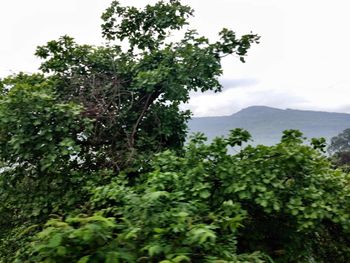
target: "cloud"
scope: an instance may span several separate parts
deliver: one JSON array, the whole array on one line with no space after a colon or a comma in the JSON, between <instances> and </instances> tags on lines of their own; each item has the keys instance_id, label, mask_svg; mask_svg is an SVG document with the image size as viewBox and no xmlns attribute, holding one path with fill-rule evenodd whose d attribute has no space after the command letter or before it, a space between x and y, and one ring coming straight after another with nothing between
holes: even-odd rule
<instances>
[{"instance_id":1,"label":"cloud","mask_svg":"<svg viewBox=\"0 0 350 263\"><path fill-rule=\"evenodd\" d=\"M293 108L296 106L306 102L304 98L293 94L286 90L281 90L267 89L260 86L258 81L253 80L247 82L243 81L241 86L234 85L223 89L222 93L196 93L196 95L191 97L189 103L183 106L183 108L190 109L195 117L206 116L217 116L230 115L243 108L256 105L261 105L282 108L286 108L288 107ZM232 83L238 83L237 81Z\"/></svg>"},{"instance_id":2,"label":"cloud","mask_svg":"<svg viewBox=\"0 0 350 263\"><path fill-rule=\"evenodd\" d=\"M252 46L248 53L247 63L241 64L236 57L228 56L222 62L224 77L220 79L224 87L223 92L191 93L191 100L183 108L190 108L196 116L217 115L228 115L251 105L263 105L284 108L350 112L349 100L350 88L349 66L350 62L350 36L346 34L350 20L348 14L347 1L326 1L312 0L306 1L298 0L290 1L268 0L263 1L249 0L222 0L219 5L214 1L184 0L183 2L192 6L196 11L191 26L198 29L199 33L208 36L211 40L216 41L218 31L223 27L232 28L238 35L253 32L261 36L261 44ZM0 19L2 38L0 45L0 77L19 71L34 72L40 63L33 55L36 46L65 34L75 37L79 43L100 44L102 40L100 34L100 13L109 5L110 0L73 1L63 0L53 3L44 0L30 1L13 0L11 1L0 1L0 9L4 11ZM156 0L120 0L125 5L142 5L156 2Z\"/></svg>"},{"instance_id":3,"label":"cloud","mask_svg":"<svg viewBox=\"0 0 350 263\"><path fill-rule=\"evenodd\" d=\"M241 78L237 79L225 77L223 77L219 79L219 80L223 88L223 90L225 90L233 88L247 87L256 85L259 82L255 79L251 78ZM197 97L199 96L203 96L203 93L199 91L197 92L190 92L190 96L192 99ZM210 90L205 92L206 95L211 95L218 94L217 92L211 91Z\"/></svg>"},{"instance_id":4,"label":"cloud","mask_svg":"<svg viewBox=\"0 0 350 263\"><path fill-rule=\"evenodd\" d=\"M258 80L253 78L242 78L238 79L228 78L222 78L221 77L220 82L224 88L229 88L242 87L246 87L256 85L258 82Z\"/></svg>"}]
</instances>

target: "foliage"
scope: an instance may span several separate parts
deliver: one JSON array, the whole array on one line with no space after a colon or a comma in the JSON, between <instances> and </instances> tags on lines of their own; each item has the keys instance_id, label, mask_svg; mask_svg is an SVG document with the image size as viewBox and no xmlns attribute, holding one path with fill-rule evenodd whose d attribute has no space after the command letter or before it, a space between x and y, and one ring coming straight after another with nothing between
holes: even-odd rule
<instances>
[{"instance_id":1,"label":"foliage","mask_svg":"<svg viewBox=\"0 0 350 263\"><path fill-rule=\"evenodd\" d=\"M82 199L81 192L81 182L85 179L79 170L79 159L80 145L91 130L91 121L85 118L81 118L82 107L73 103L59 103L48 82L38 75L28 76L21 74L16 77L5 79L6 86L13 85L10 89L4 92L0 101L0 155L1 161L0 192L1 200L7 200L0 205L0 226L2 230L0 248L0 254L6 254L8 250L14 250L13 246L21 239L20 234L26 227L46 220L49 214L67 211Z\"/></svg>"},{"instance_id":2,"label":"foliage","mask_svg":"<svg viewBox=\"0 0 350 263\"><path fill-rule=\"evenodd\" d=\"M90 212L98 211L99 215L83 216L71 219L50 221L44 230L38 234L28 251L34 255L29 262L65 262L69 261L96 262L267 262L273 259L277 262L348 262L350 258L348 234L349 226L349 175L333 169L327 159L318 150L304 144L299 131L286 131L280 143L274 146L245 147L232 156L227 153L227 147L236 147L251 137L245 130L235 129L228 138L217 138L210 144L205 144L205 138L200 135L192 138L182 155L169 151L159 154L152 162L151 171L141 175L137 184L131 186L126 176L115 177L110 184L91 189ZM102 235L94 238L95 230ZM96 245L99 239L104 240Z\"/></svg>"},{"instance_id":3,"label":"foliage","mask_svg":"<svg viewBox=\"0 0 350 263\"><path fill-rule=\"evenodd\" d=\"M312 139L310 146L305 144L301 132L294 130L285 131L279 144L272 146L242 147L250 138L250 133L241 129L233 130L227 138L217 138L209 145L203 135L196 135L184 146L188 113L180 111L179 104L188 101L190 91L220 91L221 58L234 53L243 61L250 46L258 41L258 36L250 34L237 38L233 31L224 28L219 34L220 40L213 43L184 26L194 11L176 0L148 5L143 9L123 7L115 0L102 16L102 33L109 44L99 47L77 44L71 37L64 36L38 48L35 54L44 60L41 66L42 74L20 74L0 80L0 198L7 201L0 203L0 262L160 262L164 263L195 262L336 262L350 262L349 239L349 174L336 170L322 153L325 145L323 139ZM182 40L173 42L169 35L174 31L184 29ZM232 147L236 154L228 154L228 147Z\"/></svg>"},{"instance_id":4,"label":"foliage","mask_svg":"<svg viewBox=\"0 0 350 263\"><path fill-rule=\"evenodd\" d=\"M31 262L114 262L115 255L119 254L123 255L123 253L112 251L113 247L109 242L112 242L114 237L113 230L117 228L117 226L112 219L99 216L70 218L68 218L65 223L58 219L51 219L45 226L45 230L39 233L37 236L38 241L34 241L33 246L33 254L29 256Z\"/></svg>"},{"instance_id":5,"label":"foliage","mask_svg":"<svg viewBox=\"0 0 350 263\"><path fill-rule=\"evenodd\" d=\"M345 129L344 131L331 139L331 141L330 145L327 150L330 155L331 155L333 163L338 167L339 167L348 172L350 171L350 129Z\"/></svg>"},{"instance_id":6,"label":"foliage","mask_svg":"<svg viewBox=\"0 0 350 263\"><path fill-rule=\"evenodd\" d=\"M329 153L332 154L339 152L349 152L350 150L350 129L345 129L345 130L336 136L331 139L331 143L327 150L328 150Z\"/></svg>"},{"instance_id":7,"label":"foliage","mask_svg":"<svg viewBox=\"0 0 350 263\"><path fill-rule=\"evenodd\" d=\"M17 84L2 98L0 106L0 115L1 137L0 135L1 158L11 166L31 167L35 166L41 171L50 170L56 170L63 167L71 158L79 153L79 141L83 141L89 131L91 122L87 119L81 119L81 115L82 107L73 103L58 103L57 99L47 86L40 84L35 86L31 86L27 84Z\"/></svg>"},{"instance_id":8,"label":"foliage","mask_svg":"<svg viewBox=\"0 0 350 263\"><path fill-rule=\"evenodd\" d=\"M94 134L90 137L86 152L99 152L99 157L92 157L91 165L111 167L117 170L130 166L137 152L145 155L164 149L179 149L185 141L186 121L189 117L189 112L180 110L178 104L188 102L190 91L221 91L221 85L217 79L222 73L221 58L234 53L243 61L252 43L256 43L260 37L251 33L238 38L233 31L224 28L219 34L221 40L212 43L205 37L199 36L195 30L185 29L184 26L188 24L187 19L193 14L193 10L176 0L166 2L161 1L153 5L147 5L143 10L132 7L122 7L117 0L113 2L103 15L102 34L109 42L107 46L99 47L77 44L72 38L65 36L37 49L36 55L45 60L41 66L43 72L51 73L57 84L55 90L62 101L76 101L84 106L84 116L94 119ZM183 38L175 43L169 35L180 30L183 34ZM124 52L125 46L129 47Z\"/></svg>"},{"instance_id":9,"label":"foliage","mask_svg":"<svg viewBox=\"0 0 350 263\"><path fill-rule=\"evenodd\" d=\"M220 40L212 43L206 38L198 35L196 31L185 28L188 19L193 13L192 9L176 0L162 1L144 8L123 7L115 0L102 16L102 33L108 43L103 46L80 45L67 35L37 48L36 55L43 60L40 69L42 73L32 74L20 73L0 80L0 199L7 201L0 204L0 262L12 262L16 251L21 255L28 239L41 229L46 221L53 215L65 218L69 214L74 218L89 207L89 187L93 188L110 182L111 177L119 174L122 169L127 172L129 183L140 173L144 173L153 154L168 149L181 151L186 137L186 123L190 112L179 110L180 103L187 102L191 91L220 91L221 86L217 78L222 74L221 57L234 53L243 61L251 44L258 42L259 36L252 34L237 37L233 31L225 29L220 32ZM81 226L106 228L105 221L96 218L88 223L81 222ZM170 34L179 30L184 36L178 41L172 41Z\"/></svg>"}]
</instances>

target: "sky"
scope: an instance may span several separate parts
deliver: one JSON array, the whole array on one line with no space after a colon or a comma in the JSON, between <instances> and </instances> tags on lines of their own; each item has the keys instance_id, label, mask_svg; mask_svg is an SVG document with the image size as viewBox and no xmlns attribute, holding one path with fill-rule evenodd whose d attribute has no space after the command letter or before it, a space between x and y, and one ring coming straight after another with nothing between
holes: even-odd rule
<instances>
[{"instance_id":1,"label":"sky","mask_svg":"<svg viewBox=\"0 0 350 263\"><path fill-rule=\"evenodd\" d=\"M191 19L191 27L198 29L199 33L207 36L214 41L219 30L223 27L232 29L238 34L255 33L261 36L260 44L252 47L244 65L234 56L226 57L222 62L224 73L220 79L224 87L222 93L192 93L189 103L182 107L191 109L195 116L208 116L229 115L252 105L263 105L271 107L342 112L350 113L350 36L348 27L350 20L348 13L348 1L343 0L217 0L183 0L182 2L195 8L195 17ZM66 34L75 38L78 43L98 45L103 43L100 32L100 14L109 6L110 0L35 0L29 1L19 0L0 1L0 77L22 71L30 73L36 71L41 62L34 55L35 47ZM139 7L156 1L136 0L119 0L123 5L134 5Z\"/></svg>"}]
</instances>

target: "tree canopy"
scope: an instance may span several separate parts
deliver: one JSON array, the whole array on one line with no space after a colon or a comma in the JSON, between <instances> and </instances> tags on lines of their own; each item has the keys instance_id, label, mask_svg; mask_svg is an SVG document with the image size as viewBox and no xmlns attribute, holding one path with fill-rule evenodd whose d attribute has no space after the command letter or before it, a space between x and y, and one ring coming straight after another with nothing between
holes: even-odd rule
<instances>
[{"instance_id":1,"label":"tree canopy","mask_svg":"<svg viewBox=\"0 0 350 263\"><path fill-rule=\"evenodd\" d=\"M338 167L340 167L346 171L350 171L350 129L345 129L345 130L336 136L333 137L327 150L330 155L331 155L333 163Z\"/></svg>"},{"instance_id":2,"label":"tree canopy","mask_svg":"<svg viewBox=\"0 0 350 263\"><path fill-rule=\"evenodd\" d=\"M350 129L345 129L344 131L337 135L332 138L331 141L330 145L328 148L328 152L331 154L342 152L350 152Z\"/></svg>"},{"instance_id":3,"label":"tree canopy","mask_svg":"<svg viewBox=\"0 0 350 263\"><path fill-rule=\"evenodd\" d=\"M191 91L221 91L221 85L217 79L222 73L221 58L234 53L243 61L252 43L256 43L259 39L258 35L248 34L238 38L232 30L224 29L219 33L219 40L211 43L208 38L201 36L194 30L183 28L188 24L187 19L193 14L193 10L177 1L159 2L154 5L148 5L143 9L122 6L115 0L103 14L102 34L108 42L107 46L97 47L77 44L72 38L65 36L55 41L51 41L37 49L36 55L44 60L41 66L43 72L50 73L55 82L53 89L60 103L74 102L83 106L83 115L94 120L94 134L90 137L86 151L98 151L103 148L100 159L91 161L98 167L102 165L119 169L132 160L137 151L145 154L167 148L177 148L182 146L185 139L186 121L189 117L189 112L179 110L179 104L187 102ZM183 38L175 42L170 38L171 32L183 30Z\"/></svg>"}]
</instances>

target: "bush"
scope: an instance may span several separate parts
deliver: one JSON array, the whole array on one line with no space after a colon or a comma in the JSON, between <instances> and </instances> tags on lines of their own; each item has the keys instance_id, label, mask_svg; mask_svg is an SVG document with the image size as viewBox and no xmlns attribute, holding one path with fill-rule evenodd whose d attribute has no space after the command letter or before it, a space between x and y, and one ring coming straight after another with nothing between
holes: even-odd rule
<instances>
[{"instance_id":1,"label":"bush","mask_svg":"<svg viewBox=\"0 0 350 263\"><path fill-rule=\"evenodd\" d=\"M249 133L241 130L234 130L228 138L216 138L212 144L206 144L203 136L197 136L192 139L182 155L166 151L156 156L152 162L152 171L142 174L137 180L137 184L131 184L126 176L118 176L109 184L91 189L90 211L96 214L61 220L50 221L43 232L39 233L29 248L31 259L53 262L81 261L88 262L268 262L273 259L277 262L348 262L350 258L347 235L349 228L349 176L337 170L333 170L328 160L315 148L302 144L301 133L294 131L286 131L281 142L274 146L245 147L233 155L227 153L227 146L236 147L249 137ZM98 232L102 233L98 238L94 237ZM64 251L61 257L57 250Z\"/></svg>"}]
</instances>

